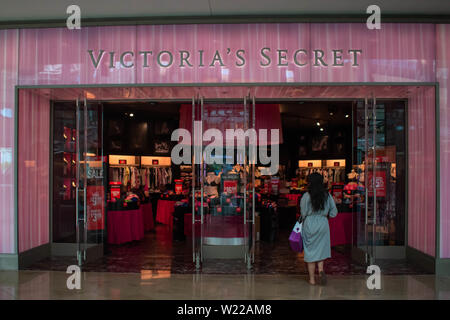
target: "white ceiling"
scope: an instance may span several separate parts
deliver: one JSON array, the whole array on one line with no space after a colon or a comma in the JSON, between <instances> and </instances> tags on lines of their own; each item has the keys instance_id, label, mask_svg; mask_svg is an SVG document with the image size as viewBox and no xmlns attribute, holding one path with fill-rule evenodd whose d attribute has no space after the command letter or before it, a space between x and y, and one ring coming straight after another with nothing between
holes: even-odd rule
<instances>
[{"instance_id":1,"label":"white ceiling","mask_svg":"<svg viewBox=\"0 0 450 320\"><path fill-rule=\"evenodd\" d=\"M416 15L425 16L450 15L450 0L0 0L0 22L60 20L64 22L67 16L66 7L74 3L81 7L82 19L101 19L145 17L184 17L249 16L253 15L260 16L295 15L305 16L312 15L322 16L331 15L338 17L342 15L359 15L364 14L368 5L375 4L381 6L382 14L395 15Z\"/></svg>"}]
</instances>

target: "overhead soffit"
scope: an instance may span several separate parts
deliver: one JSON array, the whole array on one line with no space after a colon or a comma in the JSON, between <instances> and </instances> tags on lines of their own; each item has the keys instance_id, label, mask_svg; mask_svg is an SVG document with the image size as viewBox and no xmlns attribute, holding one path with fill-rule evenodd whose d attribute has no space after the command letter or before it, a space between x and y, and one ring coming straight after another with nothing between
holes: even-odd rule
<instances>
[{"instance_id":1,"label":"overhead soffit","mask_svg":"<svg viewBox=\"0 0 450 320\"><path fill-rule=\"evenodd\" d=\"M13 21L36 21L57 20L66 21L66 8L70 5L75 3L80 6L82 13L82 19L105 19L145 17L213 17L256 16L282 16L286 15L311 16L329 15L333 16L350 15L365 15L366 8L375 2L371 0L318 0L314 1L308 0L226 0L127 0L79 0L75 2L71 0L39 0L37 5L37 0L14 0L1 4L0 17L0 22ZM379 0L374 3L380 6L384 15L450 15L450 0Z\"/></svg>"},{"instance_id":2,"label":"overhead soffit","mask_svg":"<svg viewBox=\"0 0 450 320\"><path fill-rule=\"evenodd\" d=\"M280 86L275 85L271 86L199 86L171 86L165 87L161 86L125 87L95 87L39 88L19 89L23 90L30 90L39 95L51 100L73 100L86 98L88 100L143 100L147 101L166 100L178 100L191 101L193 97L201 96L205 99L227 99L242 100L246 97L255 96L256 99L290 99L294 100L311 99L363 99L371 95L381 98L405 99L416 94L418 90L428 89L433 91L435 86L409 86L403 85L381 86L361 85L355 86L349 85L329 86L325 85L309 86L290 86L286 85Z\"/></svg>"}]
</instances>

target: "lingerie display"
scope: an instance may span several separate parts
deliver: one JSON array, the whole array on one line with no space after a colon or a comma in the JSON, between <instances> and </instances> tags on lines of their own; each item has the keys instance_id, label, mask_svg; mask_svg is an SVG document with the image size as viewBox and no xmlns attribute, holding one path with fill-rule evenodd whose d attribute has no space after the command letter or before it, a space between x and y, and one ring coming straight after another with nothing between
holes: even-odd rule
<instances>
[{"instance_id":1,"label":"lingerie display","mask_svg":"<svg viewBox=\"0 0 450 320\"><path fill-rule=\"evenodd\" d=\"M204 186L207 196L216 197L219 195L218 190L218 186L220 185L221 175L222 174L217 175L216 176L214 172L208 172L206 177L205 178Z\"/></svg>"},{"instance_id":2,"label":"lingerie display","mask_svg":"<svg viewBox=\"0 0 450 320\"><path fill-rule=\"evenodd\" d=\"M122 167L110 167L110 171L109 174L111 181L122 182L123 185L128 186L132 189L139 188L143 187L145 191L154 192L159 192L159 186L172 183L172 171L171 167L145 167L139 168L135 166L124 166Z\"/></svg>"},{"instance_id":3,"label":"lingerie display","mask_svg":"<svg viewBox=\"0 0 450 320\"><path fill-rule=\"evenodd\" d=\"M326 167L322 168L301 168L297 169L297 174L301 177L305 177L313 173L318 173L322 175L323 175L324 180L325 184L326 182L330 188L332 183L344 183L345 181L345 167Z\"/></svg>"}]
</instances>

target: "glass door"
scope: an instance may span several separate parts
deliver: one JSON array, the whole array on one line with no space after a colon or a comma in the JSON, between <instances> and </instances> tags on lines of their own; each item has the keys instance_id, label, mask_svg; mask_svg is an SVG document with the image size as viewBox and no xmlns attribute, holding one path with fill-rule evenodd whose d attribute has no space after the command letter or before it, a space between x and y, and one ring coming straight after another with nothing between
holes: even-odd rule
<instances>
[{"instance_id":1,"label":"glass door","mask_svg":"<svg viewBox=\"0 0 450 320\"><path fill-rule=\"evenodd\" d=\"M377 195L376 180L377 164L376 160L377 140L377 111L376 98L365 98L365 161L366 167L364 180L366 193L365 202L365 221L366 263L369 264L373 264L376 258L375 241L377 218Z\"/></svg>"},{"instance_id":2,"label":"glass door","mask_svg":"<svg viewBox=\"0 0 450 320\"><path fill-rule=\"evenodd\" d=\"M348 188L346 196L353 206L354 213L354 235L353 248L358 261L368 264L373 264L376 259L405 259L405 247L406 189L406 113L405 102L401 100L382 100L371 97L362 102L358 102L354 112L355 118L354 125L356 134L354 144L357 150L354 154L353 169L348 178L355 188Z\"/></svg>"},{"instance_id":3,"label":"glass door","mask_svg":"<svg viewBox=\"0 0 450 320\"><path fill-rule=\"evenodd\" d=\"M255 212L255 171L257 147L257 139L250 139L245 144L245 151L246 149L244 160L245 162L244 167L245 176L244 211L244 230L245 252L245 261L249 270L253 265L255 257L255 219L256 221ZM255 97L253 96L247 100L247 97L244 98L244 123L245 131L254 130L255 135L257 134L255 128Z\"/></svg>"},{"instance_id":4,"label":"glass door","mask_svg":"<svg viewBox=\"0 0 450 320\"><path fill-rule=\"evenodd\" d=\"M356 129L356 141L354 141L356 149L354 156L353 167L351 172L348 176L349 183L346 187L344 201L347 202L352 209L354 214L354 234L352 254L356 260L364 264L372 264L375 259L375 238L377 215L377 189L373 188L377 170L376 161L377 131L377 110L375 98L367 98L363 101L358 101L354 114Z\"/></svg>"},{"instance_id":5,"label":"glass door","mask_svg":"<svg viewBox=\"0 0 450 320\"><path fill-rule=\"evenodd\" d=\"M251 153L254 159L249 159L249 149L256 146L256 139L245 138L250 128L254 127L254 104L247 96L241 103L218 101L205 103L202 97L192 100L192 126L193 130L192 167L193 182L192 187L193 261L198 269L205 259L215 259L242 258L250 268L254 260L254 233L255 216L253 208L254 182L253 174L256 156L256 152Z\"/></svg>"},{"instance_id":6,"label":"glass door","mask_svg":"<svg viewBox=\"0 0 450 320\"><path fill-rule=\"evenodd\" d=\"M104 177L105 167L105 158L103 155L103 117L102 106L97 103L90 103L85 99L81 102L77 99L76 108L76 222L77 261L80 266L89 259L101 256L103 252L103 248L105 224L105 209L106 205L105 192L105 181Z\"/></svg>"},{"instance_id":7,"label":"glass door","mask_svg":"<svg viewBox=\"0 0 450 320\"><path fill-rule=\"evenodd\" d=\"M192 163L192 231L193 264L194 263L197 269L199 269L203 260L203 238L204 210L203 179L204 181L203 166L203 144L202 140L203 132L202 122L203 97L194 97L192 100L192 133L192 153L191 151Z\"/></svg>"}]
</instances>

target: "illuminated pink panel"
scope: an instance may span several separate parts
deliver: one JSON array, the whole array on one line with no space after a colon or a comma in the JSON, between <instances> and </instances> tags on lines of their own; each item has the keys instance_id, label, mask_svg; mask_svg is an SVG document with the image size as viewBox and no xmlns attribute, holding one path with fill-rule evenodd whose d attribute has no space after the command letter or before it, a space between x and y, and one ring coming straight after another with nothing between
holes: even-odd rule
<instances>
[{"instance_id":1,"label":"illuminated pink panel","mask_svg":"<svg viewBox=\"0 0 450 320\"><path fill-rule=\"evenodd\" d=\"M77 31L71 31L65 28L52 28L48 29L20 29L20 54L19 81L21 85L58 84L68 83L75 84L80 84L80 72L81 66L80 61L82 53L80 51L81 37L80 39L81 32Z\"/></svg>"},{"instance_id":2,"label":"illuminated pink panel","mask_svg":"<svg viewBox=\"0 0 450 320\"><path fill-rule=\"evenodd\" d=\"M0 207L0 253L15 253L14 206L14 126L15 98L14 87L17 83L18 55L18 30L0 30Z\"/></svg>"},{"instance_id":3,"label":"illuminated pink panel","mask_svg":"<svg viewBox=\"0 0 450 320\"><path fill-rule=\"evenodd\" d=\"M436 37L437 47L437 77L440 87L440 112L439 116L440 120L440 186L441 190L440 201L440 254L441 258L450 258L450 25L437 25L437 33Z\"/></svg>"},{"instance_id":4,"label":"illuminated pink panel","mask_svg":"<svg viewBox=\"0 0 450 320\"><path fill-rule=\"evenodd\" d=\"M20 75L20 85L65 84L96 84L119 83L126 84L135 83L135 68L124 68L119 65L120 56L122 52L135 50L135 27L101 27L83 28L79 30L69 30L65 28L37 29L20 29L20 48L21 52ZM97 60L100 50L104 50L100 66L95 69L88 53L89 48L93 50L93 57ZM110 52L115 52L114 64L110 64ZM128 64L130 57L126 56L123 61Z\"/></svg>"},{"instance_id":5,"label":"illuminated pink panel","mask_svg":"<svg viewBox=\"0 0 450 320\"><path fill-rule=\"evenodd\" d=\"M18 139L18 208L19 230L19 253L49 242L49 167L50 107L49 100L28 91L21 90L19 94L19 107L18 114L19 118Z\"/></svg>"},{"instance_id":6,"label":"illuminated pink panel","mask_svg":"<svg viewBox=\"0 0 450 320\"><path fill-rule=\"evenodd\" d=\"M136 68L125 68L120 65L120 57L122 53L129 51L136 51L136 27L132 26L126 26L122 27L106 27L86 28L82 36L83 44L80 49L82 57L81 63L82 73L82 83L116 83L129 84L136 83ZM94 50L93 55L96 62L100 49L105 50L104 56L102 58L102 63L99 63L99 67L95 69L87 50ZM129 65L131 57L127 55L123 57L124 65ZM110 62L111 52L114 52L114 62L112 66Z\"/></svg>"},{"instance_id":7,"label":"illuminated pink panel","mask_svg":"<svg viewBox=\"0 0 450 320\"><path fill-rule=\"evenodd\" d=\"M435 154L436 150L435 141L435 90L431 87L427 88L423 87L414 94L408 101L408 245L431 256L435 257L436 217L436 159Z\"/></svg>"},{"instance_id":8,"label":"illuminated pink panel","mask_svg":"<svg viewBox=\"0 0 450 320\"><path fill-rule=\"evenodd\" d=\"M435 46L434 41L434 24L383 24L382 30L368 30L364 24L292 24L166 25L90 27L79 30L68 30L64 28L40 29L24 29L20 31L21 36L20 45L21 51L20 84L72 84L191 83L256 82L401 82L434 81ZM314 66L314 49L323 49L326 67ZM333 49L343 49L343 67L333 66ZM354 54L347 53L352 49L363 50L358 59L359 67L352 66ZM127 51L132 51L134 56L127 54L124 59L126 65L134 64L130 69L120 64L120 55ZM170 51L172 56L166 53L161 56L160 62L171 65L163 68L156 63L160 51ZM180 61L182 50L189 51L189 63ZM270 65L264 66L268 61L261 53L262 48L271 48L263 52L270 58ZM140 51L148 51L148 66L144 66L144 55ZM223 64L213 59L217 51ZM245 64L241 66L242 61L238 56L239 53L245 60ZM110 60L110 52L114 52L112 66ZM99 62L98 67L94 67L92 59ZM295 56L299 65L308 62L304 67L295 64ZM93 50L91 58L87 50ZM296 54L296 50L306 50Z\"/></svg>"},{"instance_id":9,"label":"illuminated pink panel","mask_svg":"<svg viewBox=\"0 0 450 320\"><path fill-rule=\"evenodd\" d=\"M368 30L365 24L311 24L311 50L322 49L326 55L324 61L329 66L311 66L311 82L434 82L435 78L434 68L435 60L435 26L431 24L417 24L383 23L381 30ZM334 63L332 50L344 49L343 59L352 59L353 55L344 51L351 49L361 49L362 51L358 59L359 68L349 63L339 66L330 67ZM310 61L312 65L316 61Z\"/></svg>"},{"instance_id":10,"label":"illuminated pink panel","mask_svg":"<svg viewBox=\"0 0 450 320\"><path fill-rule=\"evenodd\" d=\"M305 24L251 24L249 25L185 25L137 26L138 51L152 50L152 55L148 54L148 67L144 67L144 58L143 54L138 57L137 79L138 83L162 83L223 82L293 82L309 82L309 71L306 66L302 72L294 66L292 57L287 57L290 62L288 66L276 67L276 49L286 49L290 54L301 48L309 49L309 26ZM162 68L157 65L157 54L165 49L173 53L173 63L170 67ZM259 64L268 61L261 58L261 49L267 47L272 49L266 53L271 59L272 64L268 67L264 67ZM189 62L191 66L185 61L181 62L181 50L189 52ZM161 57L167 64L170 56L165 54ZM214 61L216 53L220 55L223 67L218 59ZM185 58L188 53L183 53Z\"/></svg>"}]
</instances>

